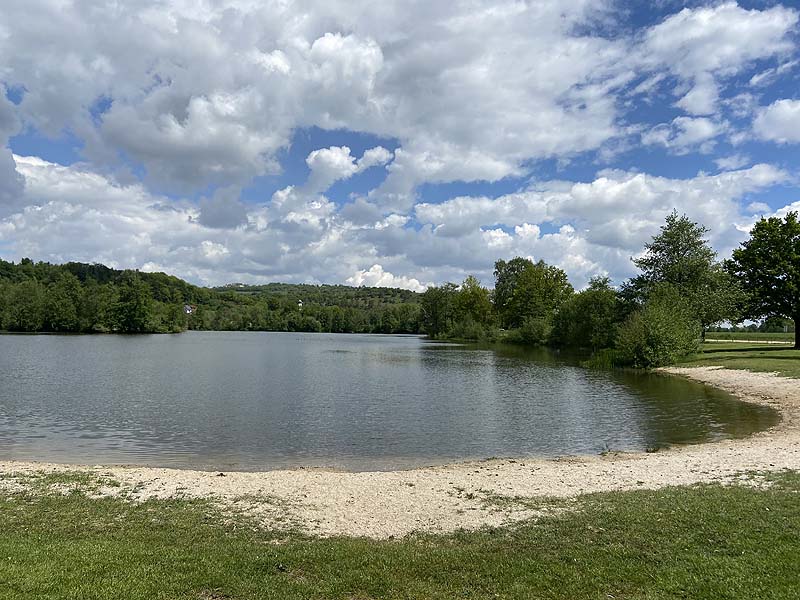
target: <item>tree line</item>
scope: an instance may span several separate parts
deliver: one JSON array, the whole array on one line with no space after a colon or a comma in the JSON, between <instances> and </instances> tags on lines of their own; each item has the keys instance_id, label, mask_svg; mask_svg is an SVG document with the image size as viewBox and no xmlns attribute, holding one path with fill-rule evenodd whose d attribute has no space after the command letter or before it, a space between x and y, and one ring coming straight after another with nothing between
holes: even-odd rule
<instances>
[{"instance_id":1,"label":"tree line","mask_svg":"<svg viewBox=\"0 0 800 600\"><path fill-rule=\"evenodd\" d=\"M240 284L212 289L199 287L163 273L146 273L129 270L117 270L98 264L70 263L58 265L24 259L17 264L0 260L0 330L22 332L92 333L103 332L130 333L156 333L179 332L189 329L204 330L250 330L352 333L420 333L420 309L417 293L390 288L353 288L346 286L271 284L264 286L247 286Z\"/></svg>"},{"instance_id":2,"label":"tree line","mask_svg":"<svg viewBox=\"0 0 800 600\"><path fill-rule=\"evenodd\" d=\"M760 220L728 261L719 261L705 238L708 229L674 212L634 262L640 273L616 289L606 277L593 278L586 289L576 292L561 268L519 257L495 262L493 291L486 288L472 275L459 284L449 283L430 287L422 294L396 289L329 285L273 284L254 286L236 284L212 289L195 286L167 274L112 269L100 264L71 263L56 265L24 259L17 264L0 260L0 330L27 332L179 332L187 329L293 331L348 333L427 333L430 337L509 342L590 350L598 363L645 367L663 365L696 350L706 331L722 322L739 323L747 319L766 319L765 324L787 318L800 323L800 225L796 213Z\"/></svg>"},{"instance_id":3,"label":"tree line","mask_svg":"<svg viewBox=\"0 0 800 600\"><path fill-rule=\"evenodd\" d=\"M429 288L421 295L422 326L432 337L492 341L497 340L593 351L595 363L648 367L665 365L698 350L706 331L722 322L737 323L750 319L791 319L800 324L800 223L795 212L783 218L760 219L751 230L750 238L734 251L731 259L720 262L705 238L707 228L673 212L645 248L641 257L633 260L640 273L616 289L606 277L593 278L586 289L576 293L563 270L542 261L535 262L521 257L495 262L493 291L481 286L477 278L470 276L460 285L449 283ZM800 340L795 333L795 347L800 349Z\"/></svg>"}]
</instances>

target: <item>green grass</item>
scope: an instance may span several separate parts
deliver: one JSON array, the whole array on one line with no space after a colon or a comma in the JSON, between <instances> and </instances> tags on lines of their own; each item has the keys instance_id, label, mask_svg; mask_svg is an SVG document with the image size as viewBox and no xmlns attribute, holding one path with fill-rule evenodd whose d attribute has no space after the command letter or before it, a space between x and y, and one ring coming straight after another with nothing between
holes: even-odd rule
<instances>
[{"instance_id":1,"label":"green grass","mask_svg":"<svg viewBox=\"0 0 800 600\"><path fill-rule=\"evenodd\" d=\"M795 334L793 332L785 333L741 332L707 332L706 337L710 339L729 340L767 341L780 341L793 342Z\"/></svg>"},{"instance_id":2,"label":"green grass","mask_svg":"<svg viewBox=\"0 0 800 600\"><path fill-rule=\"evenodd\" d=\"M139 599L274 599L483 598L657 599L662 598L797 598L800 545L800 474L788 472L771 476L771 488L707 486L591 495L569 505L578 508L514 528L438 536L416 536L400 540L328 539L316 540L261 531L241 518L227 523L205 503L193 501L152 501L135 505L119 500L91 500L80 494L0 496L0 598Z\"/></svg>"},{"instance_id":3,"label":"green grass","mask_svg":"<svg viewBox=\"0 0 800 600\"><path fill-rule=\"evenodd\" d=\"M704 343L700 353L692 355L680 361L680 366L723 366L727 368L766 372L776 372L783 376L800 378L800 351L783 345L769 345L754 343L750 344L732 342L730 343Z\"/></svg>"}]
</instances>

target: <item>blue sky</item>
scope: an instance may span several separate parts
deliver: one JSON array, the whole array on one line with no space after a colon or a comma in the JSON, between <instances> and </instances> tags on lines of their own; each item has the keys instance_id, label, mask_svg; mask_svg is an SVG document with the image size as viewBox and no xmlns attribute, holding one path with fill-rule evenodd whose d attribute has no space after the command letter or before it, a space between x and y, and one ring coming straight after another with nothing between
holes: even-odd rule
<instances>
[{"instance_id":1,"label":"blue sky","mask_svg":"<svg viewBox=\"0 0 800 600\"><path fill-rule=\"evenodd\" d=\"M45 0L9 1L0 20L0 154L0 257L7 259L77 260L172 273L198 283L292 281L401 286L416 290L474 273L490 286L493 261L521 255L561 265L578 288L595 275L608 275L618 283L633 274L631 260L674 208L709 227L709 239L722 257L741 242L757 217L800 209L800 67L798 6L787 2L560 2L348 3L209 1L190 11L182 3L145 0L86 9L76 0L59 9Z\"/></svg>"}]
</instances>

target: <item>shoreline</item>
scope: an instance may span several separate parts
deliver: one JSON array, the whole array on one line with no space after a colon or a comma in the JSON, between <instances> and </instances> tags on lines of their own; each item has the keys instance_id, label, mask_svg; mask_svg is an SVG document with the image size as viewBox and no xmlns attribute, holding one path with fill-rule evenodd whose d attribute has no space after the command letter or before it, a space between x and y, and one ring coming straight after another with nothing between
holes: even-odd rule
<instances>
[{"instance_id":1,"label":"shoreline","mask_svg":"<svg viewBox=\"0 0 800 600\"><path fill-rule=\"evenodd\" d=\"M800 380L770 374L711 367L669 367L658 371L684 377L730 392L740 400L777 408L782 418L774 427L748 437L676 446L654 453L613 453L602 456L581 456L552 459L493 459L394 471L346 472L313 467L259 472L218 472L130 466L89 466L0 460L0 492L24 490L40 474L88 473L97 483L84 490L95 497L117 497L135 501L178 498L210 500L224 510L253 517L265 528L295 530L314 536L351 536L384 539L419 532L445 532L511 524L546 514L547 499L568 499L595 492L647 489L712 482L725 483L749 479L744 473L800 469ZM72 488L54 488L67 493Z\"/></svg>"}]
</instances>

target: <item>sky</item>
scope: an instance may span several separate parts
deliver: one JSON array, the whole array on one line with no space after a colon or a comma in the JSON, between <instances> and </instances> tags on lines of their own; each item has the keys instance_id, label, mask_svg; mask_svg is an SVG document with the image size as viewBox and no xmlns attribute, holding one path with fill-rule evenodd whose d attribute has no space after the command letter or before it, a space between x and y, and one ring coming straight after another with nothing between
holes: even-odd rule
<instances>
[{"instance_id":1,"label":"sky","mask_svg":"<svg viewBox=\"0 0 800 600\"><path fill-rule=\"evenodd\" d=\"M290 282L393 286L415 290L475 275L491 288L495 260L522 256L562 267L578 290L593 276L608 276L617 284L636 273L632 262L674 209L709 228L708 240L723 259L746 238L755 220L800 209L800 1L683 2L678 0L390 1L326 0L4 0L0 18L0 259L99 262L113 267L168 272L198 284Z\"/></svg>"}]
</instances>

